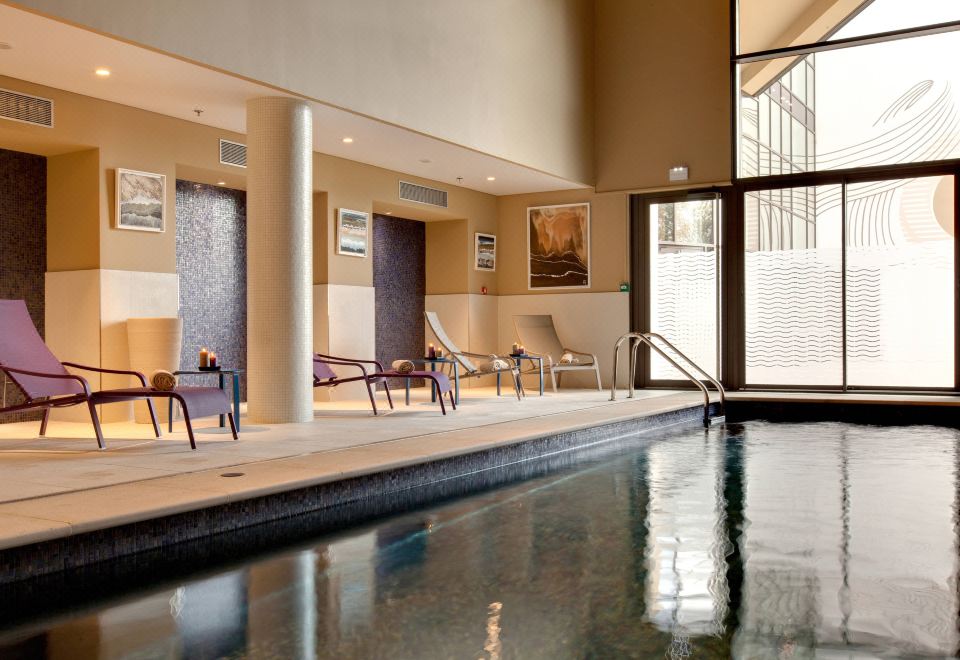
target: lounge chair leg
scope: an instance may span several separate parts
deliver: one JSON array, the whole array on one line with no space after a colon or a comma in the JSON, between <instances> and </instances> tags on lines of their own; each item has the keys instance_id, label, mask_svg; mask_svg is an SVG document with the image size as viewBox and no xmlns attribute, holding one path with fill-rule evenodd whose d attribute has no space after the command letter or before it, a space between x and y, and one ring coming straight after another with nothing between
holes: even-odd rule
<instances>
[{"instance_id":1,"label":"lounge chair leg","mask_svg":"<svg viewBox=\"0 0 960 660\"><path fill-rule=\"evenodd\" d=\"M152 424L153 424L155 435L157 438L161 437L161 430L156 414L155 408L152 399L148 397L146 400Z\"/></svg>"},{"instance_id":2,"label":"lounge chair leg","mask_svg":"<svg viewBox=\"0 0 960 660\"><path fill-rule=\"evenodd\" d=\"M550 373L551 379L553 392L556 393L558 389L557 377L554 371L551 368Z\"/></svg>"},{"instance_id":3,"label":"lounge chair leg","mask_svg":"<svg viewBox=\"0 0 960 660\"><path fill-rule=\"evenodd\" d=\"M454 394L452 390L448 393L450 400L451 406L454 411L457 409Z\"/></svg>"},{"instance_id":4,"label":"lounge chair leg","mask_svg":"<svg viewBox=\"0 0 960 660\"><path fill-rule=\"evenodd\" d=\"M92 402L88 400L88 405L98 444L99 449L105 449L105 444L99 419L96 410L96 405Z\"/></svg>"},{"instance_id":5,"label":"lounge chair leg","mask_svg":"<svg viewBox=\"0 0 960 660\"><path fill-rule=\"evenodd\" d=\"M384 386L389 405L390 409L394 409L394 405L392 401L392 397L390 391L389 386L386 379L384 379Z\"/></svg>"},{"instance_id":6,"label":"lounge chair leg","mask_svg":"<svg viewBox=\"0 0 960 660\"><path fill-rule=\"evenodd\" d=\"M594 366L597 383L597 386L599 391L603 391L600 374L599 367L596 363Z\"/></svg>"},{"instance_id":7,"label":"lounge chair leg","mask_svg":"<svg viewBox=\"0 0 960 660\"><path fill-rule=\"evenodd\" d=\"M50 407L44 409L39 435L41 437L45 436L48 424L50 413Z\"/></svg>"},{"instance_id":8,"label":"lounge chair leg","mask_svg":"<svg viewBox=\"0 0 960 660\"><path fill-rule=\"evenodd\" d=\"M181 399L180 404L182 413L191 447L191 449L196 450L197 448L190 418L187 408L184 402Z\"/></svg>"},{"instance_id":9,"label":"lounge chair leg","mask_svg":"<svg viewBox=\"0 0 960 660\"><path fill-rule=\"evenodd\" d=\"M497 386L497 396L499 397L501 394L501 372L497 372L496 376Z\"/></svg>"},{"instance_id":10,"label":"lounge chair leg","mask_svg":"<svg viewBox=\"0 0 960 660\"><path fill-rule=\"evenodd\" d=\"M238 434L234 417L232 412L226 414L228 419L232 435L234 440L238 440Z\"/></svg>"},{"instance_id":11,"label":"lounge chair leg","mask_svg":"<svg viewBox=\"0 0 960 660\"><path fill-rule=\"evenodd\" d=\"M523 387L521 378L518 373L514 378L515 391L517 395L518 401L522 400Z\"/></svg>"},{"instance_id":12,"label":"lounge chair leg","mask_svg":"<svg viewBox=\"0 0 960 660\"><path fill-rule=\"evenodd\" d=\"M439 401L442 413L445 417L446 413L445 406L443 397L442 393L439 393L438 400ZM438 390L439 392L439 388L438 386Z\"/></svg>"},{"instance_id":13,"label":"lounge chair leg","mask_svg":"<svg viewBox=\"0 0 960 660\"><path fill-rule=\"evenodd\" d=\"M378 415L378 412L376 404L374 395L369 381L364 381L368 392L368 396L371 403L374 415Z\"/></svg>"}]
</instances>

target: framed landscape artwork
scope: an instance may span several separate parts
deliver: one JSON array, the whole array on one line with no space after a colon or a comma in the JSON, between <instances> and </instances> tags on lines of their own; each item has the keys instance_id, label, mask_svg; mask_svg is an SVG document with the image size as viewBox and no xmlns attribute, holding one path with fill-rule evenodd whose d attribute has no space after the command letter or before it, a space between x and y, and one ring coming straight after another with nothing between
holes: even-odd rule
<instances>
[{"instance_id":1,"label":"framed landscape artwork","mask_svg":"<svg viewBox=\"0 0 960 660\"><path fill-rule=\"evenodd\" d=\"M575 204L530 207L527 209L528 289L586 288L590 287L590 203Z\"/></svg>"},{"instance_id":2,"label":"framed landscape artwork","mask_svg":"<svg viewBox=\"0 0 960 660\"><path fill-rule=\"evenodd\" d=\"M367 257L369 218L368 213L342 209L338 209L337 230L337 254L358 257Z\"/></svg>"},{"instance_id":3,"label":"framed landscape artwork","mask_svg":"<svg viewBox=\"0 0 960 660\"><path fill-rule=\"evenodd\" d=\"M165 175L123 169L117 168L116 173L116 228L152 232L163 232L165 228Z\"/></svg>"},{"instance_id":4,"label":"framed landscape artwork","mask_svg":"<svg viewBox=\"0 0 960 660\"><path fill-rule=\"evenodd\" d=\"M496 236L482 233L475 233L475 269L482 271L495 271L496 267Z\"/></svg>"}]
</instances>

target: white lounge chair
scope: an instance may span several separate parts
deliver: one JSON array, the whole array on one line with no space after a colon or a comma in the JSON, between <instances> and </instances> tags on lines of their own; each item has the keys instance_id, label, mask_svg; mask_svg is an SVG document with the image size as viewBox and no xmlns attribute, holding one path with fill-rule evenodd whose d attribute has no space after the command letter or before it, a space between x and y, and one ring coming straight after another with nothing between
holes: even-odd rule
<instances>
[{"instance_id":1,"label":"white lounge chair","mask_svg":"<svg viewBox=\"0 0 960 660\"><path fill-rule=\"evenodd\" d=\"M509 372L519 401L523 391L519 376L519 370L515 365L514 361L509 357L492 354L480 354L461 351L446 333L435 312L426 311L425 316L427 323L442 348L466 370L460 374L460 378L493 375L498 376L498 395L499 393L500 374ZM496 362L501 362L508 367L497 367Z\"/></svg>"},{"instance_id":2,"label":"white lounge chair","mask_svg":"<svg viewBox=\"0 0 960 660\"><path fill-rule=\"evenodd\" d=\"M558 336L551 315L517 315L513 317L517 336L528 354L542 357L545 370L549 372L554 393L556 392L563 373L577 371L594 371L596 378L598 390L602 390L598 361L594 354L579 351L564 346Z\"/></svg>"}]
</instances>

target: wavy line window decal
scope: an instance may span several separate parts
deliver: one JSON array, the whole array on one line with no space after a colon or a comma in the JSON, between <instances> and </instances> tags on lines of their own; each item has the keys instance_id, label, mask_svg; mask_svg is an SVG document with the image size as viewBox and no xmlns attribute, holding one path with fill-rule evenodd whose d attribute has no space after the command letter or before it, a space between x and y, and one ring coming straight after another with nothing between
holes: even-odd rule
<instances>
[{"instance_id":1,"label":"wavy line window decal","mask_svg":"<svg viewBox=\"0 0 960 660\"><path fill-rule=\"evenodd\" d=\"M840 186L821 186L749 193L745 196L744 210L746 226L745 277L745 323L746 379L749 384L824 386L842 386L843 336L841 218L840 207L818 208L818 201L840 196Z\"/></svg>"}]
</instances>

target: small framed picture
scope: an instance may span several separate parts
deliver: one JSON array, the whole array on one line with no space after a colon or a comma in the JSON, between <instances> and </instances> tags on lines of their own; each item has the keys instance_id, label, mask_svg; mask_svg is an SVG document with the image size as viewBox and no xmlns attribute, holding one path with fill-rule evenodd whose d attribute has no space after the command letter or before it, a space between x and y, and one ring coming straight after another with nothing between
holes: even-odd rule
<instances>
[{"instance_id":1,"label":"small framed picture","mask_svg":"<svg viewBox=\"0 0 960 660\"><path fill-rule=\"evenodd\" d=\"M116 228L121 229L162 233L165 229L165 175L117 168L116 173Z\"/></svg>"},{"instance_id":2,"label":"small framed picture","mask_svg":"<svg viewBox=\"0 0 960 660\"><path fill-rule=\"evenodd\" d=\"M343 209L338 209L337 224L337 254L363 258L367 256L369 213Z\"/></svg>"},{"instance_id":3,"label":"small framed picture","mask_svg":"<svg viewBox=\"0 0 960 660\"><path fill-rule=\"evenodd\" d=\"M495 271L496 267L496 236L491 234L475 233L475 270L484 271Z\"/></svg>"}]
</instances>

